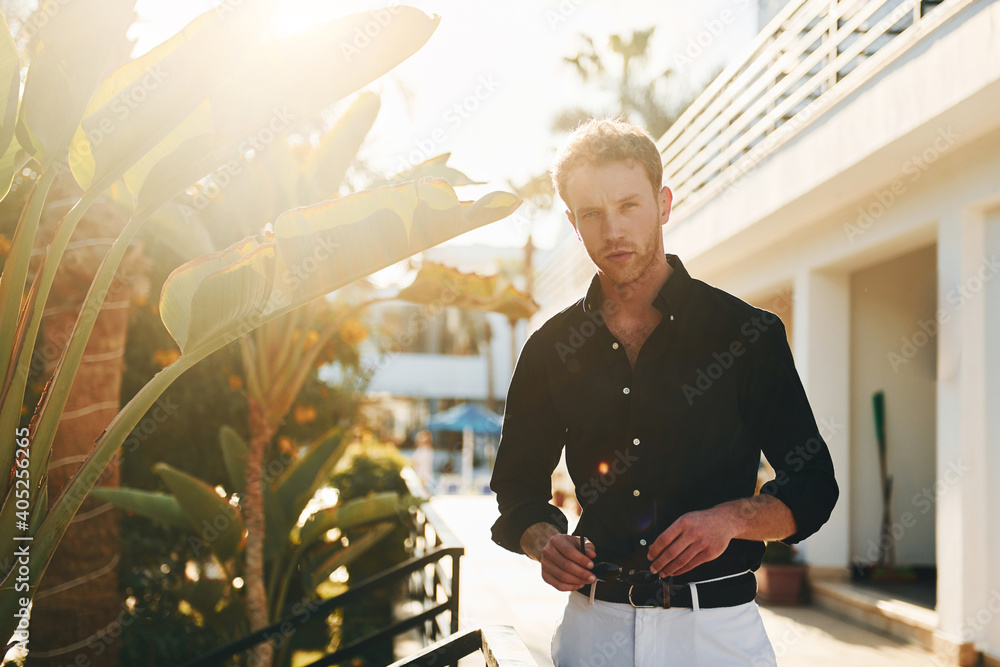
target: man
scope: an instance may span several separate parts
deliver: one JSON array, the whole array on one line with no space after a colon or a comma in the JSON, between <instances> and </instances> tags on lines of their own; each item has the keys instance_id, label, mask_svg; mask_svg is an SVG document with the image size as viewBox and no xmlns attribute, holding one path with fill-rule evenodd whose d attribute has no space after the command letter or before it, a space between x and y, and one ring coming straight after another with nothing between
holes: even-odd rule
<instances>
[{"instance_id":1,"label":"man","mask_svg":"<svg viewBox=\"0 0 1000 667\"><path fill-rule=\"evenodd\" d=\"M552 656L556 666L600 665L773 666L776 661L754 601L757 586L752 571L759 567L766 539L795 543L814 533L828 518L838 496L832 463L796 372L780 318L690 276L677 256L664 253L662 227L669 219L672 192L662 185L661 159L653 141L638 128L614 119L590 120L575 131L557 158L552 176L572 226L598 270L585 297L549 320L526 341L511 381L491 487L497 494L501 515L492 528L496 543L541 562L542 579L559 591L573 591L552 642ZM573 537L567 534L567 518L550 503L550 476L565 445L567 463L583 512ZM761 450L776 470L776 478L754 495Z\"/></svg>"}]
</instances>

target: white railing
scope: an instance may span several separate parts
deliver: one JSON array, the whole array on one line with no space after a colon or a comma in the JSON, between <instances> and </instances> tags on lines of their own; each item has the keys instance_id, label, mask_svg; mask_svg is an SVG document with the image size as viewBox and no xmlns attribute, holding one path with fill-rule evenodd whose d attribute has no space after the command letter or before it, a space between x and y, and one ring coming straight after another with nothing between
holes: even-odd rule
<instances>
[{"instance_id":1,"label":"white railing","mask_svg":"<svg viewBox=\"0 0 1000 667\"><path fill-rule=\"evenodd\" d=\"M937 3L915 0L791 0L750 44L746 57L731 64L702 93L658 142L664 165L664 182L674 193L674 210L682 214L725 190L796 133L966 6L974 0L947 0Z\"/></svg>"}]
</instances>

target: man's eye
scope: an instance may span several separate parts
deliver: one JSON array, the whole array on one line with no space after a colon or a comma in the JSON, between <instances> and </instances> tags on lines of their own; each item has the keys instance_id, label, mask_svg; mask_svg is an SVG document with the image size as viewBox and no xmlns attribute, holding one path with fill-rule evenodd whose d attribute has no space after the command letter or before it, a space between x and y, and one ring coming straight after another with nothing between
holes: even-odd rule
<instances>
[{"instance_id":1,"label":"man's eye","mask_svg":"<svg viewBox=\"0 0 1000 667\"><path fill-rule=\"evenodd\" d=\"M626 202L624 206L625 208L629 208L637 206L637 204L633 202Z\"/></svg>"}]
</instances>

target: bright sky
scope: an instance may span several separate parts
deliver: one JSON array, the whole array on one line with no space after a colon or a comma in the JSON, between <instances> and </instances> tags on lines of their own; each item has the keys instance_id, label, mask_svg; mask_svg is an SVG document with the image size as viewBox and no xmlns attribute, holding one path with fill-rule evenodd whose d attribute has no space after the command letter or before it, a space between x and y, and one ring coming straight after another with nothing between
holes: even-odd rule
<instances>
[{"instance_id":1,"label":"bright sky","mask_svg":"<svg viewBox=\"0 0 1000 667\"><path fill-rule=\"evenodd\" d=\"M756 33L756 2L743 0L515 0L411 0L408 4L443 17L436 32L422 49L373 86L382 93L382 111L361 153L376 166L390 173L401 171L407 163L451 151L450 165L490 185L486 190L505 189L508 178L519 183L547 168L561 139L550 131L552 120L561 109L574 106L601 106L562 58L574 55L581 44L580 33L587 33L604 45L608 35L656 26L652 48L652 72L678 66L689 81L703 80L707 73L740 55ZM193 17L219 3L212 0L138 0L139 23L130 34L138 39L137 53L142 53L180 29ZM396 2L349 0L285 0L273 25L289 32L312 21L329 20L348 13L384 7ZM523 246L530 227L522 221L502 221L460 237L459 242ZM561 210L533 225L536 246L551 247L565 221ZM468 187L458 193L464 198L476 198L482 192Z\"/></svg>"}]
</instances>

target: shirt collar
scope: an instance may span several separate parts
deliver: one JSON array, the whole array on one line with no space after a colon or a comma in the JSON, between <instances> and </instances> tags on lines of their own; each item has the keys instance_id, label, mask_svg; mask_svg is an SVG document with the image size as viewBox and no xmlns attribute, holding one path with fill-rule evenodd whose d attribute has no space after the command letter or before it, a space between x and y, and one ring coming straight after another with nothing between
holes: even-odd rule
<instances>
[{"instance_id":1,"label":"shirt collar","mask_svg":"<svg viewBox=\"0 0 1000 667\"><path fill-rule=\"evenodd\" d=\"M664 283L654 300L653 305L665 315L675 315L679 310L691 287L692 279L678 256L671 254L666 254L666 259L673 270L670 276ZM602 299L602 291L599 276L595 273L583 302L584 313L599 310Z\"/></svg>"}]
</instances>

